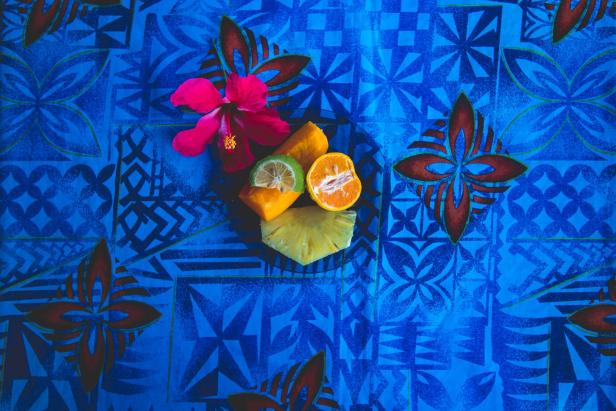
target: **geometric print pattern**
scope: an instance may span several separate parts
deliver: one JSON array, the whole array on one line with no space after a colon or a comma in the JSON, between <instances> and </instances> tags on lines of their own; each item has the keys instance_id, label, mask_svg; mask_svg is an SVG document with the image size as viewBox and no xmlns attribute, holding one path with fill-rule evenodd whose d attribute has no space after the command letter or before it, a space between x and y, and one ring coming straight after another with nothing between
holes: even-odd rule
<instances>
[{"instance_id":1,"label":"geometric print pattern","mask_svg":"<svg viewBox=\"0 0 616 411\"><path fill-rule=\"evenodd\" d=\"M501 409L616 410L615 331L613 325L616 254L614 201L616 98L615 8L609 1L414 0L328 1L252 0L229 2L126 0L109 2L8 0L0 9L0 380L0 410L255 409L433 410ZM226 175L211 150L195 158L180 157L170 146L173 135L196 124L196 115L173 108L168 97L184 80L213 73L222 16L236 22L259 61L298 54L310 58L294 87L271 98L294 129L311 120L325 130L332 150L350 154L363 185L351 247L305 267L261 244L259 222L236 198L245 176ZM430 184L397 171L396 164L427 152L446 159L447 163L422 163L422 177L448 174L427 194ZM476 178L498 171L500 164L468 165L481 154L517 161L526 170L487 186ZM481 187L501 190L469 198L469 214L454 242L451 233L464 193ZM450 214L446 217L446 190L438 200L439 184L451 188ZM461 95L470 104L472 116L458 115Z\"/></svg>"}]
</instances>

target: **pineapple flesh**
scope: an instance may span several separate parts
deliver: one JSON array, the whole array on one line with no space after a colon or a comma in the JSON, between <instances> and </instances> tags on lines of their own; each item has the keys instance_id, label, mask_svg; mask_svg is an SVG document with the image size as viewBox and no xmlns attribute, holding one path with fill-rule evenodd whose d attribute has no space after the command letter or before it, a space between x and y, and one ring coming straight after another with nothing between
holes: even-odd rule
<instances>
[{"instance_id":1,"label":"pineapple flesh","mask_svg":"<svg viewBox=\"0 0 616 411\"><path fill-rule=\"evenodd\" d=\"M326 211L317 206L309 206L310 207L292 208L287 210L281 215L270 221L261 221L262 240L265 244L302 265L306 265L346 248L350 246L357 212L348 210L337 212Z\"/></svg>"}]
</instances>

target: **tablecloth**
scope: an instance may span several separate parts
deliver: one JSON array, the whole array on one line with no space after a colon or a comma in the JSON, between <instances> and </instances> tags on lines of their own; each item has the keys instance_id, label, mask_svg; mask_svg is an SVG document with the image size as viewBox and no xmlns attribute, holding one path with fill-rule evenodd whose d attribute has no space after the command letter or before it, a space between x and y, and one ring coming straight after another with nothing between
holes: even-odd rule
<instances>
[{"instance_id":1,"label":"tablecloth","mask_svg":"<svg viewBox=\"0 0 616 411\"><path fill-rule=\"evenodd\" d=\"M0 104L0 408L10 410L255 410L259 409L324 410L616 410L615 152L616 136L615 4L607 0L248 0L6 0L1 5ZM323 129L333 150L351 156L363 185L351 247L304 267L261 243L258 219L236 196L248 173L224 173L214 144L196 157L183 157L171 147L176 133L194 127L200 115L172 106L169 95L188 78L207 78L222 89L229 72L265 76L269 68L269 102L295 130L310 120Z\"/></svg>"}]
</instances>

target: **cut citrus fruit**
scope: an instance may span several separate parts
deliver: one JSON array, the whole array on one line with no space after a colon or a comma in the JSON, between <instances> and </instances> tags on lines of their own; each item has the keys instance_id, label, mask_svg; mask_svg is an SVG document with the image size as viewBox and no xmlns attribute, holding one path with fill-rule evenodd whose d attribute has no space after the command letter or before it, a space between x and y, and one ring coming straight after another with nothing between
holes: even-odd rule
<instances>
[{"instance_id":1,"label":"cut citrus fruit","mask_svg":"<svg viewBox=\"0 0 616 411\"><path fill-rule=\"evenodd\" d=\"M294 208L289 209L273 220L261 222L262 241L270 247L299 263L305 265L349 247L352 238L356 215L355 211L330 212L314 206Z\"/></svg>"},{"instance_id":2,"label":"cut citrus fruit","mask_svg":"<svg viewBox=\"0 0 616 411\"><path fill-rule=\"evenodd\" d=\"M306 184L311 197L318 205L326 210L333 211L337 211L344 210L352 206L358 199L361 193L362 187L361 182L355 171L353 162L346 154L333 152L325 154L314 161L306 176Z\"/></svg>"},{"instance_id":3,"label":"cut citrus fruit","mask_svg":"<svg viewBox=\"0 0 616 411\"><path fill-rule=\"evenodd\" d=\"M319 156L327 152L328 146L328 139L321 129L312 122L308 122L299 129L284 142L279 148L275 150L274 154L286 154L296 159L305 172ZM291 206L301 195L299 192L282 192L277 189L255 187L245 184L238 195L240 199L265 221L269 221L281 214Z\"/></svg>"},{"instance_id":4,"label":"cut citrus fruit","mask_svg":"<svg viewBox=\"0 0 616 411\"><path fill-rule=\"evenodd\" d=\"M301 166L292 156L282 154L268 156L257 162L251 171L249 178L250 185L254 187L277 189L283 192L287 192L291 191L300 193L304 191L304 173Z\"/></svg>"}]
</instances>

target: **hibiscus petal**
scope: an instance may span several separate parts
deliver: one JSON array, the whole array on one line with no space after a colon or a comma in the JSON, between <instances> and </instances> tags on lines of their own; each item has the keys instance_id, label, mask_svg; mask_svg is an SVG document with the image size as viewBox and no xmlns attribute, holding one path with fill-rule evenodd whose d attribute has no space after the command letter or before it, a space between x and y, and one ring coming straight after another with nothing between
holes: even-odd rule
<instances>
[{"instance_id":1,"label":"hibiscus petal","mask_svg":"<svg viewBox=\"0 0 616 411\"><path fill-rule=\"evenodd\" d=\"M245 77L241 77L235 73L231 73L228 79L225 91L226 97L229 101L235 103L240 110L257 112L266 106L267 95L267 85L264 83L254 75L249 75Z\"/></svg>"},{"instance_id":2,"label":"hibiscus petal","mask_svg":"<svg viewBox=\"0 0 616 411\"><path fill-rule=\"evenodd\" d=\"M265 108L257 112L242 112L237 115L235 120L243 135L249 139L261 145L272 146L280 144L290 134L290 128L288 123L280 119L278 112L274 109L269 108Z\"/></svg>"},{"instance_id":3,"label":"hibiscus petal","mask_svg":"<svg viewBox=\"0 0 616 411\"><path fill-rule=\"evenodd\" d=\"M239 133L235 135L235 148L231 150L225 149L224 142L224 137L221 135L218 142L219 151L223 166L224 171L230 173L236 172L248 167L254 163L254 157L251 152L248 139Z\"/></svg>"},{"instance_id":4,"label":"hibiscus petal","mask_svg":"<svg viewBox=\"0 0 616 411\"><path fill-rule=\"evenodd\" d=\"M213 83L206 79L202 78L193 78L186 81L179 86L169 99L174 106L186 106L195 111L203 114L208 113L222 104L223 100L218 90Z\"/></svg>"},{"instance_id":5,"label":"hibiscus petal","mask_svg":"<svg viewBox=\"0 0 616 411\"><path fill-rule=\"evenodd\" d=\"M220 127L220 115L217 109L201 118L193 129L185 130L177 134L174 139L172 145L174 149L184 156L195 156L202 153L205 149L207 144L212 142Z\"/></svg>"}]
</instances>

